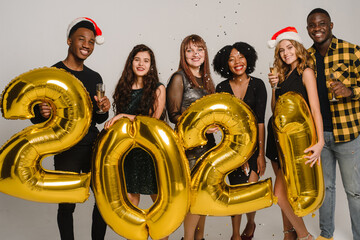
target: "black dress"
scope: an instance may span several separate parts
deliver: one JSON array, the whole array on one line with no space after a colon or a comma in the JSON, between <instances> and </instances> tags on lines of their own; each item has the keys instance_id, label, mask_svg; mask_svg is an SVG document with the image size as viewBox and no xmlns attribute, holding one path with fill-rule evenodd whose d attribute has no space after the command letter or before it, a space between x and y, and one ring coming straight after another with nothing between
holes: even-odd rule
<instances>
[{"instance_id":1,"label":"black dress","mask_svg":"<svg viewBox=\"0 0 360 240\"><path fill-rule=\"evenodd\" d=\"M141 148L134 148L129 152L125 158L124 165L124 169L126 182L127 192L132 193L143 194L148 195L157 194L157 185L155 167L154 162L151 156L146 151ZM143 89L137 89L131 91L131 100L127 107L123 113L127 114L136 115L138 114L137 109L140 104L142 99ZM158 86L161 84L160 82Z\"/></svg>"},{"instance_id":2,"label":"black dress","mask_svg":"<svg viewBox=\"0 0 360 240\"><path fill-rule=\"evenodd\" d=\"M275 99L277 100L279 96L280 96L290 91L296 92L302 95L305 100L309 106L309 104L307 92L302 80L302 75L299 75L298 71L296 69L291 72L291 74L284 81L278 84L278 87L280 87L280 89L276 89L275 94ZM278 156L277 147L274 133L272 125L273 123L273 118L272 116L269 120L267 128L268 132L266 151L266 157L270 159L272 161L277 162L280 167L280 162Z\"/></svg>"},{"instance_id":3,"label":"black dress","mask_svg":"<svg viewBox=\"0 0 360 240\"><path fill-rule=\"evenodd\" d=\"M204 96L210 94L203 88L193 87L190 82L186 77L183 71L181 70L172 75L169 82L167 86L166 101L169 118L170 121L175 124L177 123L178 119L185 110L194 102ZM206 152L210 149L216 145L215 140L213 134L206 134L206 136L208 141L206 145L204 146L194 148L185 152L189 162L190 170L195 164L197 159ZM197 81L201 87L202 86L202 82L200 78L197 78Z\"/></svg>"},{"instance_id":4,"label":"black dress","mask_svg":"<svg viewBox=\"0 0 360 240\"><path fill-rule=\"evenodd\" d=\"M267 96L266 88L262 80L254 77L250 77L247 89L243 100L253 111L257 119L257 123L264 123L265 112L266 108ZM242 171L241 166L228 175L229 180L230 184L234 185L246 182L248 181L248 176ZM233 91L231 87L229 79L227 79L218 84L216 88L216 92L226 92L234 95ZM257 149L248 161L250 169L250 171L257 173L257 160L259 153L258 144Z\"/></svg>"}]
</instances>

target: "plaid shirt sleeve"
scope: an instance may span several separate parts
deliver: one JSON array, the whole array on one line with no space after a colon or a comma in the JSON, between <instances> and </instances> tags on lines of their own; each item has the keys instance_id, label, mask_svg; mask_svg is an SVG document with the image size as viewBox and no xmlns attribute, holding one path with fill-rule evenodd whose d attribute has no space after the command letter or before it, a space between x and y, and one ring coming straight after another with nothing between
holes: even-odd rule
<instances>
[{"instance_id":1,"label":"plaid shirt sleeve","mask_svg":"<svg viewBox=\"0 0 360 240\"><path fill-rule=\"evenodd\" d=\"M356 77L356 82L357 82L356 86L352 86L354 93L354 100L359 100L360 98L360 47L356 45L354 52L355 59L354 60L354 65L355 71L354 73Z\"/></svg>"},{"instance_id":2,"label":"plaid shirt sleeve","mask_svg":"<svg viewBox=\"0 0 360 240\"><path fill-rule=\"evenodd\" d=\"M353 140L359 135L360 129L360 100L359 102L360 94L360 47L337 38L333 37L327 53L324 58L326 80L329 79L330 73L333 72L336 78L340 81L347 87L352 88L355 96L352 98L339 98L337 102L330 102L330 109L332 113L333 133L335 138L335 142L347 142ZM316 62L314 46L309 49L311 55ZM331 95L329 93L329 100Z\"/></svg>"}]
</instances>

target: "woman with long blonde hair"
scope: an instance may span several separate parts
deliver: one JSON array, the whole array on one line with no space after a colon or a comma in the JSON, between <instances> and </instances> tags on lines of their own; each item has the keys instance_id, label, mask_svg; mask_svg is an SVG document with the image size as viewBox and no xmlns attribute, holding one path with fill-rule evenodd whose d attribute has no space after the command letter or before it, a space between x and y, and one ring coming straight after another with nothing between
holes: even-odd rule
<instances>
[{"instance_id":1,"label":"woman with long blonde hair","mask_svg":"<svg viewBox=\"0 0 360 240\"><path fill-rule=\"evenodd\" d=\"M310 153L305 163L312 167L315 163L320 164L320 154L324 144L322 116L321 115L315 74L312 68L312 62L308 53L301 43L301 39L294 27L288 27L277 32L268 43L271 48L275 47L274 64L276 73L269 73L269 81L272 87L271 109L274 110L276 100L280 96L290 91L294 91L302 95L310 107L316 128L318 142L305 150L305 153ZM278 198L278 203L282 212L284 232L284 240L291 240L295 239L302 240L314 240L314 238L308 231L302 218L297 216L294 212L287 198L287 191L276 148L275 140L272 125L271 118L268 125L268 135L266 152L266 156L271 160L273 169L276 176L274 188L274 193Z\"/></svg>"}]
</instances>

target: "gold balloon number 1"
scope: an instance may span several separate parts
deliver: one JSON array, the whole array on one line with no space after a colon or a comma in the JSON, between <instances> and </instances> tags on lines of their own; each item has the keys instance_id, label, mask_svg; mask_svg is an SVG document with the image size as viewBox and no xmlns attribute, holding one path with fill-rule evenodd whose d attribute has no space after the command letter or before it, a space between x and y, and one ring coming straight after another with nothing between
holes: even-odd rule
<instances>
[{"instance_id":1,"label":"gold balloon number 1","mask_svg":"<svg viewBox=\"0 0 360 240\"><path fill-rule=\"evenodd\" d=\"M34 117L33 108L35 104L45 101L51 105L53 112L48 121L28 127L16 134L1 147L0 152L0 191L10 195L32 201L53 203L66 202L83 202L88 198L89 194L90 175L65 172L44 170L41 165L42 158L64 151L77 143L86 133L90 125L92 113L91 101L86 90L80 81L72 75L62 70L54 68L40 68L23 74L11 81L2 94L1 109L4 117L10 119L27 119Z\"/></svg>"},{"instance_id":2,"label":"gold balloon number 1","mask_svg":"<svg viewBox=\"0 0 360 240\"><path fill-rule=\"evenodd\" d=\"M273 126L278 141L281 165L287 187L287 194L289 202L297 216L304 216L314 211L320 207L323 201L325 189L322 169L321 165L315 164L312 168L305 164L304 150L310 146L315 144L317 140L316 129L312 117L311 112L305 100L300 94L293 92L289 92L279 97L274 110L274 119Z\"/></svg>"}]
</instances>

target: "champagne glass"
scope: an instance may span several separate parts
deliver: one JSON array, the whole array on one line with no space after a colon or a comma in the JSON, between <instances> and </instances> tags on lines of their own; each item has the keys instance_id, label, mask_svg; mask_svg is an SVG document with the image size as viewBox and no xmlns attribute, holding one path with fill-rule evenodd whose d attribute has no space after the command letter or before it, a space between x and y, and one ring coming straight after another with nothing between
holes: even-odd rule
<instances>
[{"instance_id":1,"label":"champagne glass","mask_svg":"<svg viewBox=\"0 0 360 240\"><path fill-rule=\"evenodd\" d=\"M326 82L328 82L328 86L330 90L332 97L329 101L332 102L337 102L340 100L336 99L336 98L334 93L332 92L331 91L331 83L336 82L334 81L338 81L337 80L334 75L334 73L330 73L330 79Z\"/></svg>"},{"instance_id":2,"label":"champagne glass","mask_svg":"<svg viewBox=\"0 0 360 240\"><path fill-rule=\"evenodd\" d=\"M274 68L273 61L270 61L269 64L270 73L273 73L271 74L276 75L277 73L276 69ZM272 89L279 89L281 88L276 85L278 84L274 84L272 87L271 85Z\"/></svg>"},{"instance_id":3,"label":"champagne glass","mask_svg":"<svg viewBox=\"0 0 360 240\"><path fill-rule=\"evenodd\" d=\"M96 94L99 101L105 96L105 84L101 83L97 83L99 84L96 84ZM105 113L101 108L100 106L100 109L96 112L99 114L103 114Z\"/></svg>"}]
</instances>

